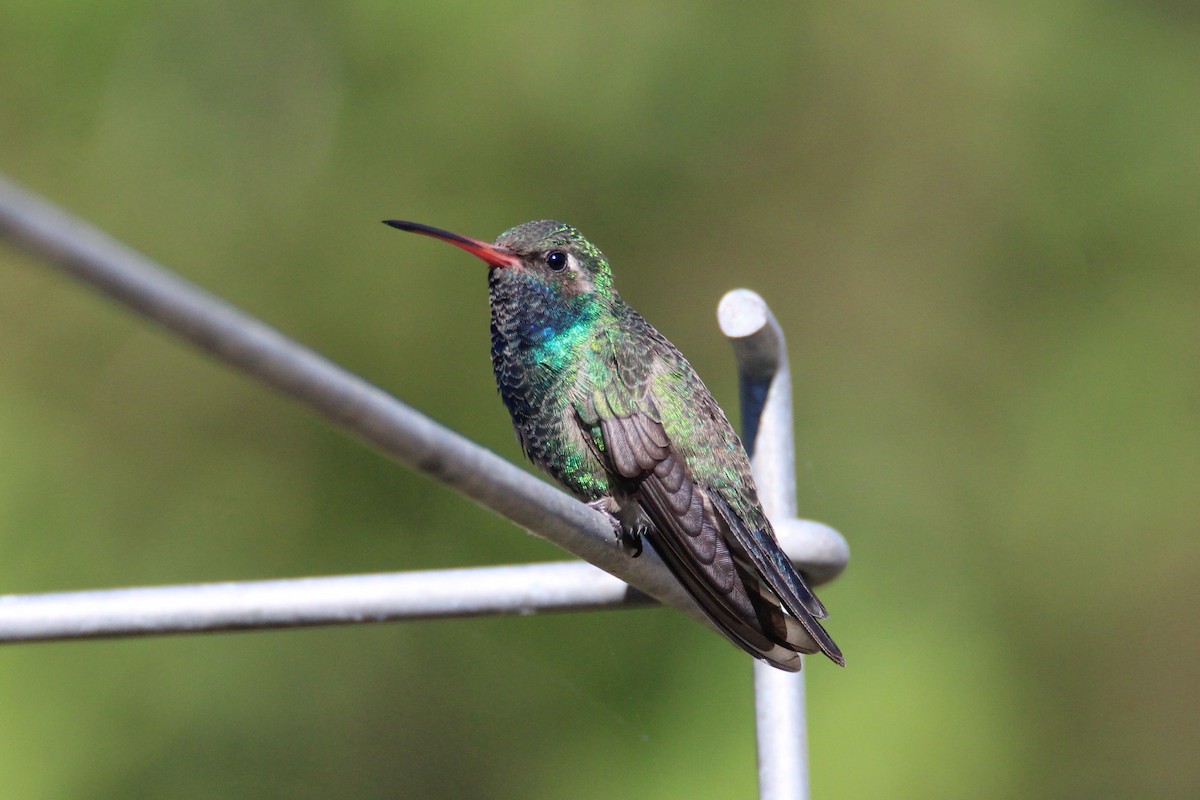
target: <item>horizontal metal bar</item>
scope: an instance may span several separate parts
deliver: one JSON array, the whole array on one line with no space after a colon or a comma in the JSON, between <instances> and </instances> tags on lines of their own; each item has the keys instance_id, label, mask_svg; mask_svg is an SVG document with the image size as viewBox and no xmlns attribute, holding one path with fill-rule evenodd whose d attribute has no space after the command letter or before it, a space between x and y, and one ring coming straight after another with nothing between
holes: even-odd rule
<instances>
[{"instance_id":1,"label":"horizontal metal bar","mask_svg":"<svg viewBox=\"0 0 1200 800\"><path fill-rule=\"evenodd\" d=\"M477 568L151 587L57 593L0 596L0 643L315 626L388 621L506 615L523 615L592 609L646 606L654 601L618 579L582 561Z\"/></svg>"}]
</instances>

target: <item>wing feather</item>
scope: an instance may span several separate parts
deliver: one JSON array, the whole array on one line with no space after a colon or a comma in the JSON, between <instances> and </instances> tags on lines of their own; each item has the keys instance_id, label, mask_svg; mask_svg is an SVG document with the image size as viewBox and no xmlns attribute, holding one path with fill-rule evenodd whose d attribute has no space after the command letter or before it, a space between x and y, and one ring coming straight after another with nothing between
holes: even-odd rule
<instances>
[{"instance_id":1,"label":"wing feather","mask_svg":"<svg viewBox=\"0 0 1200 800\"><path fill-rule=\"evenodd\" d=\"M750 485L737 490L738 505L753 509L747 520L738 515L718 488L703 482L688 466L695 451L672 439L660 416L652 376L667 369L666 362L683 362L675 373L697 418L728 429L728 421L675 348L654 331L651 348L637 355L638 365L620 364L613 349L614 379L594 389L576 408L578 421L593 434L584 437L606 470L616 478L613 489L619 504L635 503L652 525L645 535L668 567L715 625L741 648L786 670L800 669L799 653L823 652L840 665L845 658L817 620L828 614L777 544ZM731 429L718 431L737 450L733 457L746 458Z\"/></svg>"}]
</instances>

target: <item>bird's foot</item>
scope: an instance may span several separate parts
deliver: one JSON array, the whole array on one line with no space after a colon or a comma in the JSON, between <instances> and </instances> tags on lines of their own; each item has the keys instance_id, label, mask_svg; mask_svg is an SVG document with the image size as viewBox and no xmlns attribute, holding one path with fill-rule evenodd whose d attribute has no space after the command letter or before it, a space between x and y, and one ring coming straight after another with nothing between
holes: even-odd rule
<instances>
[{"instance_id":1,"label":"bird's foot","mask_svg":"<svg viewBox=\"0 0 1200 800\"><path fill-rule=\"evenodd\" d=\"M634 558L639 557L643 551L642 535L646 531L642 528L627 528L611 509L611 498L601 498L589 502L588 505L605 516L612 527L614 535L624 551Z\"/></svg>"},{"instance_id":2,"label":"bird's foot","mask_svg":"<svg viewBox=\"0 0 1200 800\"><path fill-rule=\"evenodd\" d=\"M643 538L644 529L640 528L629 529L622 527L621 531L618 535L620 539L623 550L633 558L638 558L643 552Z\"/></svg>"}]
</instances>

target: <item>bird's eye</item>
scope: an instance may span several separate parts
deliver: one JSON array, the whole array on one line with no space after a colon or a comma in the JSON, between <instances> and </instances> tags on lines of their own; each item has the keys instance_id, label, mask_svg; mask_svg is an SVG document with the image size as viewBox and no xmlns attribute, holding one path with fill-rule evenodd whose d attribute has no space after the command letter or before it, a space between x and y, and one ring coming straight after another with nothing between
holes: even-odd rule
<instances>
[{"instance_id":1,"label":"bird's eye","mask_svg":"<svg viewBox=\"0 0 1200 800\"><path fill-rule=\"evenodd\" d=\"M558 250L548 252L545 258L546 264L552 271L559 272L563 270L567 267L569 260L568 256L565 252Z\"/></svg>"}]
</instances>

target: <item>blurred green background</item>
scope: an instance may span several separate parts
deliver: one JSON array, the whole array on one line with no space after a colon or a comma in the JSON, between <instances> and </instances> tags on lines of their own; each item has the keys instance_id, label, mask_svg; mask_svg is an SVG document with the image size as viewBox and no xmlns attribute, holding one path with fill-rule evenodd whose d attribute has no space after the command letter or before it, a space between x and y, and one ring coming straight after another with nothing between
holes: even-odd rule
<instances>
[{"instance_id":1,"label":"blurred green background","mask_svg":"<svg viewBox=\"0 0 1200 800\"><path fill-rule=\"evenodd\" d=\"M788 334L796 378L801 512L842 529L854 549L849 571L822 592L849 667L813 661L808 670L813 793L821 798L1196 797L1200 792L1200 490L1200 16L1191 4L1111 2L724 3L66 2L7 0L0 8L0 170L510 459L521 458L490 375L484 269L459 251L384 228L384 217L417 219L487 239L523 220L551 216L575 223L611 256L623 295L681 347L731 413L737 396L731 358L713 315L722 292L745 285L767 296ZM755 789L749 659L675 612L654 610L0 648L0 795L9 798L749 797ZM398 466L9 247L0 248L0 593L458 566L559 558L560 552Z\"/></svg>"}]
</instances>

